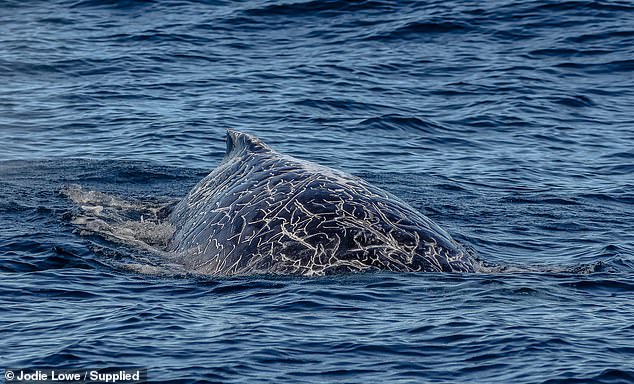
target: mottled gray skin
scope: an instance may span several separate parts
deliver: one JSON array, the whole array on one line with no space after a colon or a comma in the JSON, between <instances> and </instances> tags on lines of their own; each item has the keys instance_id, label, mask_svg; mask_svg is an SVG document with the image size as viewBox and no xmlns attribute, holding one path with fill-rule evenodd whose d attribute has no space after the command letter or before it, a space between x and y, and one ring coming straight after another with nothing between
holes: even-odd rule
<instances>
[{"instance_id":1,"label":"mottled gray skin","mask_svg":"<svg viewBox=\"0 0 634 384\"><path fill-rule=\"evenodd\" d=\"M476 269L473 257L447 233L428 218L395 196L347 173L278 153L253 136L229 130L227 134L227 152L221 164L191 190L168 217L176 229L167 250L174 252L189 269L197 273L216 275L276 274L314 276L370 270L448 272L472 272Z\"/></svg>"}]
</instances>

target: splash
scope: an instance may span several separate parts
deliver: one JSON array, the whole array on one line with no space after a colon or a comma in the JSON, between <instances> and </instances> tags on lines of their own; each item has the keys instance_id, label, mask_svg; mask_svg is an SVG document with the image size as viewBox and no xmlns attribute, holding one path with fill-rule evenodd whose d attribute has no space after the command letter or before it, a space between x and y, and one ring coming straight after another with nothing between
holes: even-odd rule
<instances>
[{"instance_id":1,"label":"splash","mask_svg":"<svg viewBox=\"0 0 634 384\"><path fill-rule=\"evenodd\" d=\"M146 200L134 199L126 199L98 191L85 189L78 185L70 185L63 188L60 193L75 203L76 209L70 215L69 220L76 228L75 232L82 236L96 235L108 241L146 251L153 255L168 256L165 248L175 229L166 219L172 207L178 201L150 199ZM157 266L153 261L146 257L139 257L133 262L121 264L122 268L146 274L159 274L166 273L166 265Z\"/></svg>"}]
</instances>

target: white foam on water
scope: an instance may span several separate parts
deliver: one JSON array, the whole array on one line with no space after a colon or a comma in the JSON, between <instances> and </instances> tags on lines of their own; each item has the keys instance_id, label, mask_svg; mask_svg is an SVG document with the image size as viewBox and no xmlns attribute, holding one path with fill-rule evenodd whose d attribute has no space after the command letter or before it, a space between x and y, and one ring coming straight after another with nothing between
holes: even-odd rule
<instances>
[{"instance_id":1,"label":"white foam on water","mask_svg":"<svg viewBox=\"0 0 634 384\"><path fill-rule=\"evenodd\" d=\"M132 199L128 199L93 190L85 189L77 185L71 185L63 188L60 192L74 202L77 208L70 221L76 228L76 232L81 236L89 236L96 235L112 242L129 246L149 252L154 255L165 256L166 261L169 254L164 250L175 229L165 218L165 212L175 201L164 201ZM174 274L173 266L154 265L151 260L140 260L133 263L116 263L122 268L140 273L153 275Z\"/></svg>"}]
</instances>

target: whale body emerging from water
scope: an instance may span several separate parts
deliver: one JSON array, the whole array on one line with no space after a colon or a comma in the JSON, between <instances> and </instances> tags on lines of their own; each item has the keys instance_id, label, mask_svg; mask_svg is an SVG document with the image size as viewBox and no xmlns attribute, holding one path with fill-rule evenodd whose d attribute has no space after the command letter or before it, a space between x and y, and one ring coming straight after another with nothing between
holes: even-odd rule
<instances>
[{"instance_id":1,"label":"whale body emerging from water","mask_svg":"<svg viewBox=\"0 0 634 384\"><path fill-rule=\"evenodd\" d=\"M216 275L276 274L314 276L371 270L383 270L413 272L474 272L476 268L474 257L434 222L397 197L350 174L276 152L254 136L228 129L226 154L220 165L194 187L185 198L176 205L168 218L175 231L166 249L177 256L188 270L198 273Z\"/></svg>"}]
</instances>

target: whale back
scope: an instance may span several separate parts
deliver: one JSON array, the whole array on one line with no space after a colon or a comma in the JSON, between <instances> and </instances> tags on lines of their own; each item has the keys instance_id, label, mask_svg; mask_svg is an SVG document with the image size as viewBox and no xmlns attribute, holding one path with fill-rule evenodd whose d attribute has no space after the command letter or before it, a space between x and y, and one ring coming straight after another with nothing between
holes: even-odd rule
<instances>
[{"instance_id":1,"label":"whale back","mask_svg":"<svg viewBox=\"0 0 634 384\"><path fill-rule=\"evenodd\" d=\"M193 272L216 275L239 275L268 273L312 276L372 269L399 271L439 271L470 272L475 270L475 263L471 255L447 233L428 218L395 196L352 175L276 152L253 135L228 130L226 155L218 167L194 187L168 217L176 229L168 247Z\"/></svg>"}]
</instances>

